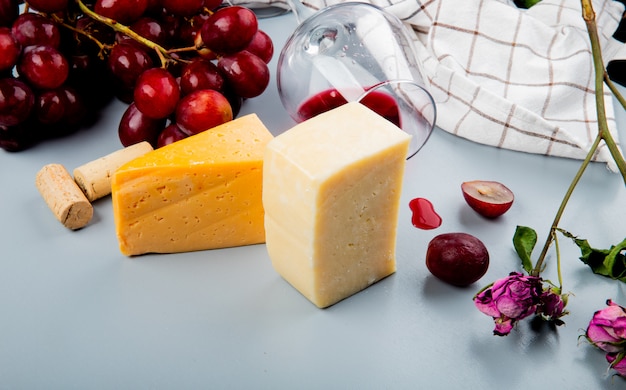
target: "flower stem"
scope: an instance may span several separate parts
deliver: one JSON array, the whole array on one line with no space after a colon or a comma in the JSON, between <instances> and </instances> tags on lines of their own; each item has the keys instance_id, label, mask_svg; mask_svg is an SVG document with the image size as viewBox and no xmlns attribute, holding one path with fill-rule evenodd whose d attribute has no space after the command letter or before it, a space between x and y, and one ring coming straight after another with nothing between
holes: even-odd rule
<instances>
[{"instance_id":1,"label":"flower stem","mask_svg":"<svg viewBox=\"0 0 626 390\"><path fill-rule=\"evenodd\" d=\"M569 186L564 196L558 209L550 229L548 236L538 259L532 273L535 276L539 276L549 248L554 238L557 228L566 206L575 188L582 177L585 170L591 161L593 156L595 153L602 138L599 133L593 143L590 149Z\"/></svg>"},{"instance_id":2,"label":"flower stem","mask_svg":"<svg viewBox=\"0 0 626 390\"><path fill-rule=\"evenodd\" d=\"M586 24L590 40L595 74L595 93L598 123L598 130L600 135L605 142L622 176L623 180L626 186L626 162L620 152L608 128L604 103L604 92L603 87L605 79L605 68L603 62L595 18L595 14L590 0L581 0L582 4L583 18Z\"/></svg>"},{"instance_id":3,"label":"flower stem","mask_svg":"<svg viewBox=\"0 0 626 390\"><path fill-rule=\"evenodd\" d=\"M595 95L598 126L598 132L596 137L580 167L573 179L561 203L551 226L548 236L532 272L533 276L539 276L541 272L548 250L554 240L557 228L566 206L574 190L597 150L601 141L604 141L610 152L626 185L626 162L615 142L608 128L604 100L604 93L603 86L605 81L625 109L626 103L613 84L607 76L603 62L595 18L595 14L590 0L581 0L583 18L585 21L590 39L595 75Z\"/></svg>"}]
</instances>

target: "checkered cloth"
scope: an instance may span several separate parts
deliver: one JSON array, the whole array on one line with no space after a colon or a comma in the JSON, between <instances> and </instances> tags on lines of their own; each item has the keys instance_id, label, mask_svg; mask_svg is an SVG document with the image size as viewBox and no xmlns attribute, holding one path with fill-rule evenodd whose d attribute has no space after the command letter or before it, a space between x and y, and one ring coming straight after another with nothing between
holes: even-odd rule
<instances>
[{"instance_id":1,"label":"checkered cloth","mask_svg":"<svg viewBox=\"0 0 626 390\"><path fill-rule=\"evenodd\" d=\"M520 9L510 0L368 0L403 20L412 34L417 54L438 109L437 125L443 130L476 142L508 149L544 155L583 159L597 133L594 75L589 39L582 15L580 0L543 0L529 9ZM593 0L605 64L614 59L626 59L626 46L612 37L624 14L624 4L613 0ZM612 95L605 87L605 100L609 127L618 145ZM594 159L608 163L610 170L617 170L606 146L602 145ZM347 0L302 0L306 7L316 9ZM283 7L287 7L285 0L254 0Z\"/></svg>"}]
</instances>

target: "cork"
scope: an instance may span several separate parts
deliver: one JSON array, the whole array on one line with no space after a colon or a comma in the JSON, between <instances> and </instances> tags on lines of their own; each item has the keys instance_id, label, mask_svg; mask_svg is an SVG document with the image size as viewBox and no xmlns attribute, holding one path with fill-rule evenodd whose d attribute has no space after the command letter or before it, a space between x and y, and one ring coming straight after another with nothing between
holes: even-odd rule
<instances>
[{"instance_id":1,"label":"cork","mask_svg":"<svg viewBox=\"0 0 626 390\"><path fill-rule=\"evenodd\" d=\"M111 182L112 176L117 169L124 164L148 152L154 150L150 143L144 141L116 151L112 153L87 163L74 169L73 174L74 180L90 202L111 194Z\"/></svg>"},{"instance_id":2,"label":"cork","mask_svg":"<svg viewBox=\"0 0 626 390\"><path fill-rule=\"evenodd\" d=\"M59 221L68 228L74 230L82 228L88 224L93 215L93 207L64 166L60 164L47 164L36 174L36 186L49 207Z\"/></svg>"}]
</instances>

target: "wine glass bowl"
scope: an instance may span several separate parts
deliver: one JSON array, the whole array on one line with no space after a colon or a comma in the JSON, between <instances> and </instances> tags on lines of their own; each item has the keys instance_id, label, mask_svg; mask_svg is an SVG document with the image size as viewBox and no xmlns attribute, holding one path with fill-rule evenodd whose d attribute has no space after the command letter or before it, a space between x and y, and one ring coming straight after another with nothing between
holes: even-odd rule
<instances>
[{"instance_id":1,"label":"wine glass bowl","mask_svg":"<svg viewBox=\"0 0 626 390\"><path fill-rule=\"evenodd\" d=\"M425 87L420 67L413 49L406 28L399 19L374 5L366 3L348 2L329 6L304 19L288 39L279 56L277 71L277 86L282 103L289 115L297 122L301 122L323 112L351 101L358 101L390 120L413 136L408 157L413 156L426 142L435 125L436 109L433 99Z\"/></svg>"}]
</instances>

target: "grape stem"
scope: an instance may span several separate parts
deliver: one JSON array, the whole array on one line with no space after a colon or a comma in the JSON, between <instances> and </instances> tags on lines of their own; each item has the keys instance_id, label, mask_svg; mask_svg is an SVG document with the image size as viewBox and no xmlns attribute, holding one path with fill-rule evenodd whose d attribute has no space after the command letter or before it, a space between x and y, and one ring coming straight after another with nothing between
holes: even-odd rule
<instances>
[{"instance_id":1,"label":"grape stem","mask_svg":"<svg viewBox=\"0 0 626 390\"><path fill-rule=\"evenodd\" d=\"M615 86L610 80L604 67L595 18L595 14L590 0L581 0L582 6L582 15L586 25L590 39L595 75L595 95L598 126L598 133L579 169L566 192L553 221L545 244L532 272L533 276L539 276L543 268L543 264L549 248L556 237L557 228L566 206L575 188L593 157L602 141L604 141L609 150L611 155L617 166L626 186L626 163L608 128L604 100L604 91L603 86L605 82L625 110L626 102ZM560 258L557 253L557 263L560 263Z\"/></svg>"},{"instance_id":2,"label":"grape stem","mask_svg":"<svg viewBox=\"0 0 626 390\"><path fill-rule=\"evenodd\" d=\"M55 22L72 31L85 37L89 39L97 45L99 49L99 55L102 59L102 54L107 46L101 42L90 34L67 23L61 18L57 14L53 14L49 16L51 16Z\"/></svg>"},{"instance_id":3,"label":"grape stem","mask_svg":"<svg viewBox=\"0 0 626 390\"><path fill-rule=\"evenodd\" d=\"M167 67L169 61L176 61L170 54L168 50L154 42L141 36L127 26L107 17L101 15L93 11L89 8L80 0L74 0L84 14L93 19L110 27L117 32L122 33L134 40L155 51L159 57L160 60L163 67Z\"/></svg>"}]
</instances>

